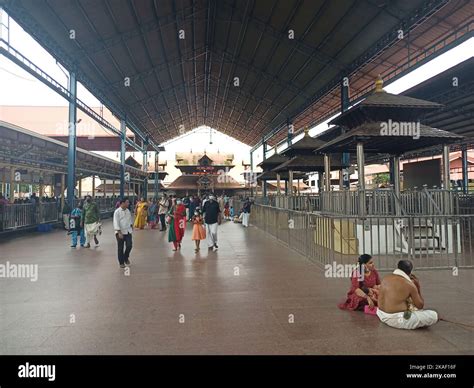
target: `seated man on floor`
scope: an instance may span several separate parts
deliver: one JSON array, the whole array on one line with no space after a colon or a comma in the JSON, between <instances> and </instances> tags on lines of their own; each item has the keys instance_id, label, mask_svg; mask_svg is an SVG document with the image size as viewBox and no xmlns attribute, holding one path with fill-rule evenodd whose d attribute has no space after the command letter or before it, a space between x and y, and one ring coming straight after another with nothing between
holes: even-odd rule
<instances>
[{"instance_id":1,"label":"seated man on floor","mask_svg":"<svg viewBox=\"0 0 474 388\"><path fill-rule=\"evenodd\" d=\"M430 310L422 310L424 306L424 301L420 293L420 285L418 279L412 274L413 264L407 260L401 260L398 264L398 268L393 273L383 278L379 292L377 315L383 323L395 328L404 329L414 329L434 325L438 320L438 316L437 312Z\"/></svg>"}]
</instances>

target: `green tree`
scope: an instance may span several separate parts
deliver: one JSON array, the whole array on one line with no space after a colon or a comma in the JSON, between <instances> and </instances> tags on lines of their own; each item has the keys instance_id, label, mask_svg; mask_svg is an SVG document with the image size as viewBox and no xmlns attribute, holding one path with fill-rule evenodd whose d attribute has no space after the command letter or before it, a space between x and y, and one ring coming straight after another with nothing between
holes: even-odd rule
<instances>
[{"instance_id":1,"label":"green tree","mask_svg":"<svg viewBox=\"0 0 474 388\"><path fill-rule=\"evenodd\" d=\"M376 174L373 180L373 183L378 185L383 184L389 184L390 182L390 174L388 173L380 173Z\"/></svg>"}]
</instances>

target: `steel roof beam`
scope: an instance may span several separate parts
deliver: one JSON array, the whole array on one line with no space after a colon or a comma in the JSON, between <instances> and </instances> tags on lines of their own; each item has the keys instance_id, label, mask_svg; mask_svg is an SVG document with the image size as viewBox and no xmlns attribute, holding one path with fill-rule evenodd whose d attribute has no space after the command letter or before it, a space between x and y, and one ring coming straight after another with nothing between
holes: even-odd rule
<instances>
[{"instance_id":1,"label":"steel roof beam","mask_svg":"<svg viewBox=\"0 0 474 388\"><path fill-rule=\"evenodd\" d=\"M355 72L378 57L381 53L394 45L398 40L398 31L401 27L406 33L410 31L420 24L422 20L424 20L436 12L447 4L448 0L426 0L421 7L411 13L408 17L404 19L399 28L393 30L389 32L382 37L372 46L349 65L344 71L344 75L349 77ZM338 86L342 75L339 75L319 90L306 104L291 115L290 119L294 119L299 114L305 111L326 94ZM286 124L282 122L273 130L264 136L264 140L267 140L283 129ZM319 76L318 72L308 83L314 81L315 77ZM254 148L259 146L261 144L257 144Z\"/></svg>"},{"instance_id":2,"label":"steel roof beam","mask_svg":"<svg viewBox=\"0 0 474 388\"><path fill-rule=\"evenodd\" d=\"M250 16L253 12L255 4L254 2L253 6L249 13L248 11L250 0L247 0L244 15L249 15L245 17L245 21L240 25L239 33L237 37L237 42L235 46L234 52L232 53L231 66L224 88L224 97L223 95L224 102L221 106L226 107L227 97L230 87L230 81L235 75L234 71L235 67L235 59L239 57L244 39L247 32L248 24ZM224 109L222 107L218 117L218 122L222 122L222 113ZM229 120L233 113L234 107L233 105L230 114L229 112L228 118ZM229 22L229 26L233 25ZM226 128L226 124L224 124L224 128ZM229 33L231 28L229 27ZM233 17L233 10L232 15Z\"/></svg>"},{"instance_id":3,"label":"steel roof beam","mask_svg":"<svg viewBox=\"0 0 474 388\"><path fill-rule=\"evenodd\" d=\"M251 66L254 66L257 51L260 46L263 37L265 33L265 30L260 31L260 35L258 39L254 49L251 57L252 59L250 63ZM273 16L278 2L274 2L269 15L265 23L266 27L270 22ZM250 72L248 67L244 79L242 82L242 86L245 85L247 81ZM260 80L257 76L255 81L250 89L251 90L255 90L256 86ZM235 129L235 124L230 130L231 134ZM244 88L241 87L239 91L239 97ZM236 122L240 122L240 114L237 118ZM245 104L244 109L248 106L248 99ZM237 97L235 101L237 101Z\"/></svg>"}]
</instances>

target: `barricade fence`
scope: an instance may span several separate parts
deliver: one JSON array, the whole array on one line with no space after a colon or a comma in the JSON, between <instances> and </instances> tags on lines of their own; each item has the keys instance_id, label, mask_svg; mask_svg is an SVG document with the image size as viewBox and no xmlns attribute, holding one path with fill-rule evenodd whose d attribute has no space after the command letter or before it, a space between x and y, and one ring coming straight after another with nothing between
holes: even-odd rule
<instances>
[{"instance_id":1,"label":"barricade fence","mask_svg":"<svg viewBox=\"0 0 474 388\"><path fill-rule=\"evenodd\" d=\"M371 254L375 258L378 268L382 270L393 270L400 259L412 260L416 268L421 269L472 267L474 263L474 243L473 239L474 225L474 215L435 215L369 216L365 217L319 214L278 208L266 205L254 204L250 216L250 223L273 236L284 244L322 266L337 264L355 264L358 256L363 253Z\"/></svg>"},{"instance_id":2,"label":"barricade fence","mask_svg":"<svg viewBox=\"0 0 474 388\"><path fill-rule=\"evenodd\" d=\"M61 205L60 201L55 202L27 203L0 205L0 232L4 232L14 230L34 227L42 224L62 222L63 221ZM115 209L117 198L95 198L95 201L99 207L100 212L102 217L106 217L111 215Z\"/></svg>"},{"instance_id":3,"label":"barricade fence","mask_svg":"<svg viewBox=\"0 0 474 388\"><path fill-rule=\"evenodd\" d=\"M284 209L311 212L319 212L327 214L346 215L428 215L474 214L474 196L458 192L453 190L435 189L408 190L401 192L398 197L392 188L385 189L357 190L347 190L324 192L312 194L288 196L282 195L272 195L264 197L259 196L255 197L255 203Z\"/></svg>"}]
</instances>

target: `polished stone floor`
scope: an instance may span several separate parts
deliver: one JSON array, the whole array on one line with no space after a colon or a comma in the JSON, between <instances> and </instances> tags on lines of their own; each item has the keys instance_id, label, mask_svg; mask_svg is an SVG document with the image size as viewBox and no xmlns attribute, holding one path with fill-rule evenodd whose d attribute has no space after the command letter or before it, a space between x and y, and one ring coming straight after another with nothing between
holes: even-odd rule
<instances>
[{"instance_id":1,"label":"polished stone floor","mask_svg":"<svg viewBox=\"0 0 474 388\"><path fill-rule=\"evenodd\" d=\"M339 311L336 305L347 292L350 280L325 278L322 269L254 227L244 229L241 225L228 222L219 228L219 251L209 253L205 244L200 254L195 255L190 229L186 230L182 251L173 253L164 233L153 230L135 231L129 277L117 265L115 243L110 222L106 220L100 248L71 250L69 238L61 231L10 238L0 237L0 262L39 264L39 281L0 278L0 354L368 354L474 354L473 329L441 321L432 328L415 331L401 331L384 326L376 317L354 312ZM456 278L448 270L419 271L426 304L452 320L474 325L474 305L473 270L462 270Z\"/></svg>"}]
</instances>

